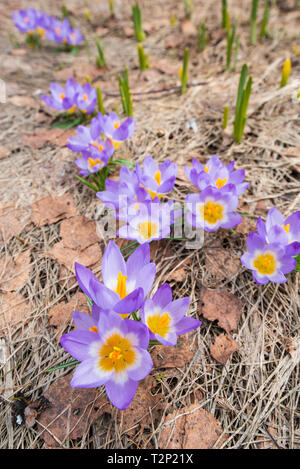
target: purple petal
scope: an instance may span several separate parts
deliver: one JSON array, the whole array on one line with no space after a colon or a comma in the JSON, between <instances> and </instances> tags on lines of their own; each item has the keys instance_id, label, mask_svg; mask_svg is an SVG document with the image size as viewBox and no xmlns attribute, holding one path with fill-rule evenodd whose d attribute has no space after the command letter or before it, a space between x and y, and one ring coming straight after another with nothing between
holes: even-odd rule
<instances>
[{"instance_id":1,"label":"purple petal","mask_svg":"<svg viewBox=\"0 0 300 469\"><path fill-rule=\"evenodd\" d=\"M136 359L135 363L127 368L128 376L133 380L137 381L143 379L150 373L153 366L153 363L150 355L146 350L135 347L133 348L136 355Z\"/></svg>"},{"instance_id":2,"label":"purple petal","mask_svg":"<svg viewBox=\"0 0 300 469\"><path fill-rule=\"evenodd\" d=\"M138 321L135 321L131 319L126 319L122 321L126 323L127 329L127 336L133 345L140 348L147 349L149 344L149 331L148 327L144 324Z\"/></svg>"},{"instance_id":3,"label":"purple petal","mask_svg":"<svg viewBox=\"0 0 300 469\"><path fill-rule=\"evenodd\" d=\"M119 314L129 314L138 310L141 306L145 297L144 292L142 288L138 288L132 292L121 300L119 301L115 304L113 309Z\"/></svg>"},{"instance_id":4,"label":"purple petal","mask_svg":"<svg viewBox=\"0 0 300 469\"><path fill-rule=\"evenodd\" d=\"M112 380L106 383L105 388L106 388L106 392L110 400L114 406L121 410L126 409L130 404L136 392L137 388L138 382L129 378L123 383L119 383Z\"/></svg>"},{"instance_id":5,"label":"purple petal","mask_svg":"<svg viewBox=\"0 0 300 469\"><path fill-rule=\"evenodd\" d=\"M181 335L193 330L200 326L202 323L202 322L196 319L188 317L183 317L175 326L177 335Z\"/></svg>"},{"instance_id":6,"label":"purple petal","mask_svg":"<svg viewBox=\"0 0 300 469\"><path fill-rule=\"evenodd\" d=\"M250 253L254 253L254 251L258 250L262 250L264 247L265 242L264 239L254 232L250 232L247 239L247 248Z\"/></svg>"},{"instance_id":7,"label":"purple petal","mask_svg":"<svg viewBox=\"0 0 300 469\"><path fill-rule=\"evenodd\" d=\"M102 275L105 286L111 289L116 289L118 276L120 272L124 275L126 275L126 265L123 257L119 248L114 241L109 241L108 245L105 250L103 257L102 264Z\"/></svg>"},{"instance_id":8,"label":"purple petal","mask_svg":"<svg viewBox=\"0 0 300 469\"><path fill-rule=\"evenodd\" d=\"M97 323L95 320L95 318L86 313L77 311L73 311L72 315L74 323L77 329L82 330L88 330L92 327L97 325Z\"/></svg>"},{"instance_id":9,"label":"purple petal","mask_svg":"<svg viewBox=\"0 0 300 469\"><path fill-rule=\"evenodd\" d=\"M155 305L159 305L162 309L167 305L172 302L172 290L169 284L163 284L156 292L153 297L152 300Z\"/></svg>"},{"instance_id":10,"label":"purple petal","mask_svg":"<svg viewBox=\"0 0 300 469\"><path fill-rule=\"evenodd\" d=\"M107 372L103 371L99 368L95 362L95 359L90 359L84 361L78 365L75 371L72 379L70 383L71 387L78 388L90 388L97 387L101 385L106 383L110 378L113 372Z\"/></svg>"},{"instance_id":11,"label":"purple petal","mask_svg":"<svg viewBox=\"0 0 300 469\"><path fill-rule=\"evenodd\" d=\"M99 340L99 337L94 332L83 330L79 330L77 331L73 331L69 333L62 336L60 340L60 343L65 350L76 359L80 361L86 360L89 356L88 352L90 344L94 341Z\"/></svg>"}]
</instances>

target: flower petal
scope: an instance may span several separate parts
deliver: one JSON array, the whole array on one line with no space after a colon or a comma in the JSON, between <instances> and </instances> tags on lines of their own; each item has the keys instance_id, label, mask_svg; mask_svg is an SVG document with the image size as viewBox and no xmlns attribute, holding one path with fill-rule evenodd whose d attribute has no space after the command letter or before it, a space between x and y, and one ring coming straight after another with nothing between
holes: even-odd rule
<instances>
[{"instance_id":1,"label":"flower petal","mask_svg":"<svg viewBox=\"0 0 300 469\"><path fill-rule=\"evenodd\" d=\"M114 406L121 410L126 409L130 404L136 392L137 388L138 382L128 378L123 384L116 382L113 380L108 381L105 386L107 395Z\"/></svg>"}]
</instances>

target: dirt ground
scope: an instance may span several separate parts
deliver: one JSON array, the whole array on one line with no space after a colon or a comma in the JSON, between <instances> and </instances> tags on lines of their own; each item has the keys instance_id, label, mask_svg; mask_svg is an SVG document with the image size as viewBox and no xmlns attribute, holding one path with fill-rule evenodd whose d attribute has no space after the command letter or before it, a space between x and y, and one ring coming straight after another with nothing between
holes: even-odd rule
<instances>
[{"instance_id":1,"label":"dirt ground","mask_svg":"<svg viewBox=\"0 0 300 469\"><path fill-rule=\"evenodd\" d=\"M228 0L231 18L239 18L240 48L236 71L224 72L226 35L221 28L221 2L193 0L194 10L191 21L195 27L205 20L210 40L204 52L197 52L194 31L183 26L184 15L183 2L172 0L140 0L146 37L143 47L150 56L150 69L140 73L138 68L136 43L132 33L130 2L115 0L116 19L109 18L108 1L67 0L65 4L75 25L80 27L86 41L77 55L53 51L53 44L45 43L40 50L30 50L14 26L11 14L19 8L31 6L60 17L60 1L2 1L0 5L0 77L6 84L7 102L0 105L0 254L0 448L151 448L168 447L164 435L167 420L175 411L185 415L203 409L214 416L220 428L211 446L225 448L300 448L299 371L300 349L299 322L299 274L289 273L287 283L258 286L238 260L245 249L248 231L255 230L256 217L266 217L268 209L274 205L287 216L300 208L299 184L300 160L300 101L296 97L300 84L300 9L296 1L277 1L270 12L269 37L255 46L249 46L249 24L251 1ZM48 93L51 81L63 83L72 75L83 83L88 74L95 85L101 85L106 112L121 107L117 76L127 65L132 93L134 117L137 121L136 133L119 153L129 159L140 162L149 154L161 163L168 157L178 164L178 178L170 198L183 203L187 193L193 190L182 169L195 157L204 162L215 153L225 162L235 159L237 168L245 169L250 186L241 199L240 211L249 215L237 229L206 234L204 246L196 250L186 249L184 242L170 240L152 244L151 252L157 268L154 290L165 281L171 282L175 297L191 296L190 316L202 318L203 324L195 333L190 333L182 351L182 364L173 357L168 367L157 363L147 381L147 398L139 397L149 413L142 426L143 412L137 423L110 406L104 412L83 418L84 426L76 432L69 430L70 416L62 406L66 435L43 417L43 409L38 411L32 425L24 423L24 407L44 396L56 396L53 385L73 371L68 368L47 372L51 367L71 360L58 342L59 336L72 328L71 312L79 296L71 261L62 259L53 248L62 238L61 227L67 217L61 216L50 223L33 222L34 203L45 197L71 197L69 217L82 215L92 221L97 218L101 204L93 192L76 179L77 170L72 152L64 147L73 130L49 134L54 115L40 100L40 93ZM240 347L223 364L212 357L211 345L224 331L217 322L202 317L203 299L206 289L232 294L241 301L241 314L236 327L225 331ZM245 134L241 144L234 144L231 134L239 73L245 61L254 80ZM97 239L78 250L90 249L87 263L97 274L100 270L101 254L108 240ZM185 95L178 93L179 75L184 49L190 47L189 88ZM96 54L95 38L101 35L108 66L105 70L96 69L94 58ZM287 87L279 88L282 65L289 56L292 61L292 71ZM222 131L223 109L227 103L230 109L228 130ZM67 384L64 389L66 406L73 400ZM105 399L101 388L89 399ZM87 22L84 12L88 7L93 21ZM46 218L52 207L45 206L41 215ZM194 432L187 419L184 433ZM174 26L169 22L172 14L177 19ZM60 421L59 411L51 419ZM14 271L11 284L8 269ZM263 8L260 1L259 20Z\"/></svg>"}]
</instances>

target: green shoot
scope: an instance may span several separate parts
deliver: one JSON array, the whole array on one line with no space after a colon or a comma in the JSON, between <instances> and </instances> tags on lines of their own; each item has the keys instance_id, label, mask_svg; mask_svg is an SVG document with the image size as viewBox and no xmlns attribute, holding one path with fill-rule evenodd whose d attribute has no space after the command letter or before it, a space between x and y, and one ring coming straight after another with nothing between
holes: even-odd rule
<instances>
[{"instance_id":1,"label":"green shoot","mask_svg":"<svg viewBox=\"0 0 300 469\"><path fill-rule=\"evenodd\" d=\"M132 17L134 26L135 36L137 42L143 42L145 39L145 34L142 27L142 19L141 10L138 4L136 2L136 4L132 6Z\"/></svg>"},{"instance_id":2,"label":"green shoot","mask_svg":"<svg viewBox=\"0 0 300 469\"><path fill-rule=\"evenodd\" d=\"M106 62L105 58L104 51L102 43L101 38L98 38L96 41L97 51L98 49L98 54L96 57L96 64L98 68L102 68L106 66Z\"/></svg>"},{"instance_id":3,"label":"green shoot","mask_svg":"<svg viewBox=\"0 0 300 469\"><path fill-rule=\"evenodd\" d=\"M184 10L185 18L187 19L191 19L194 9L194 8L193 4L191 0L183 0L184 4Z\"/></svg>"},{"instance_id":4,"label":"green shoot","mask_svg":"<svg viewBox=\"0 0 300 469\"><path fill-rule=\"evenodd\" d=\"M84 13L86 18L89 23L91 23L92 19L91 18L91 14L89 9L85 9Z\"/></svg>"},{"instance_id":5,"label":"green shoot","mask_svg":"<svg viewBox=\"0 0 300 469\"><path fill-rule=\"evenodd\" d=\"M235 72L236 68L238 59L239 45L239 36L236 36L235 45L234 63L233 69Z\"/></svg>"},{"instance_id":6,"label":"green shoot","mask_svg":"<svg viewBox=\"0 0 300 469\"><path fill-rule=\"evenodd\" d=\"M104 116L105 112L103 103L103 99L101 90L99 86L98 85L96 89L97 93L97 99L98 111L102 113Z\"/></svg>"},{"instance_id":7,"label":"green shoot","mask_svg":"<svg viewBox=\"0 0 300 469\"><path fill-rule=\"evenodd\" d=\"M256 44L257 34L257 16L258 6L259 0L252 0L251 16L250 21L250 42L253 46L254 45Z\"/></svg>"},{"instance_id":8,"label":"green shoot","mask_svg":"<svg viewBox=\"0 0 300 469\"><path fill-rule=\"evenodd\" d=\"M290 59L286 59L283 66L282 71L282 73L280 87L281 88L287 85L288 80L290 75L291 69L291 61Z\"/></svg>"},{"instance_id":9,"label":"green shoot","mask_svg":"<svg viewBox=\"0 0 300 469\"><path fill-rule=\"evenodd\" d=\"M188 75L188 70L189 52L189 48L185 48L183 62L183 66L180 70L181 89L181 92L182 94L186 92L187 91Z\"/></svg>"},{"instance_id":10,"label":"green shoot","mask_svg":"<svg viewBox=\"0 0 300 469\"><path fill-rule=\"evenodd\" d=\"M61 8L62 12L62 14L63 18L67 18L69 17L69 13L66 6L63 4Z\"/></svg>"},{"instance_id":11,"label":"green shoot","mask_svg":"<svg viewBox=\"0 0 300 469\"><path fill-rule=\"evenodd\" d=\"M115 0L109 0L109 9L111 17L114 17L115 16L114 1Z\"/></svg>"},{"instance_id":12,"label":"green shoot","mask_svg":"<svg viewBox=\"0 0 300 469\"><path fill-rule=\"evenodd\" d=\"M269 0L265 0L264 7L263 19L262 20L260 34L260 40L262 40L266 37L267 33L267 27L269 20Z\"/></svg>"},{"instance_id":13,"label":"green shoot","mask_svg":"<svg viewBox=\"0 0 300 469\"><path fill-rule=\"evenodd\" d=\"M132 102L129 84L128 75L128 68L126 67L122 78L120 74L118 76L119 86L122 105L124 114L127 116L131 116L133 115Z\"/></svg>"},{"instance_id":14,"label":"green shoot","mask_svg":"<svg viewBox=\"0 0 300 469\"><path fill-rule=\"evenodd\" d=\"M139 66L140 70L145 70L150 68L149 59L149 54L145 54L144 48L143 48L142 44L138 43L137 48L138 52Z\"/></svg>"},{"instance_id":15,"label":"green shoot","mask_svg":"<svg viewBox=\"0 0 300 469\"><path fill-rule=\"evenodd\" d=\"M227 104L224 109L223 116L222 128L225 130L228 124L229 114L229 107Z\"/></svg>"},{"instance_id":16,"label":"green shoot","mask_svg":"<svg viewBox=\"0 0 300 469\"><path fill-rule=\"evenodd\" d=\"M173 28L176 24L176 18L174 14L172 14L170 18L170 24Z\"/></svg>"},{"instance_id":17,"label":"green shoot","mask_svg":"<svg viewBox=\"0 0 300 469\"><path fill-rule=\"evenodd\" d=\"M201 25L198 26L197 37L197 51L200 52L204 50L208 41L209 41L209 37L206 32L206 27L205 22L202 22Z\"/></svg>"},{"instance_id":18,"label":"green shoot","mask_svg":"<svg viewBox=\"0 0 300 469\"><path fill-rule=\"evenodd\" d=\"M299 253L296 257L295 255L295 258L297 262L297 263L294 270L297 272L300 272L300 255Z\"/></svg>"},{"instance_id":19,"label":"green shoot","mask_svg":"<svg viewBox=\"0 0 300 469\"><path fill-rule=\"evenodd\" d=\"M234 127L233 132L234 140L239 144L241 140L244 132L245 125L247 120L247 113L248 105L252 87L252 75L249 76L247 84L246 85L246 81L248 74L248 68L247 64L244 64L241 72L238 89L235 111Z\"/></svg>"},{"instance_id":20,"label":"green shoot","mask_svg":"<svg viewBox=\"0 0 300 469\"><path fill-rule=\"evenodd\" d=\"M227 25L229 14L228 9L227 0L222 0L222 28L227 29Z\"/></svg>"},{"instance_id":21,"label":"green shoot","mask_svg":"<svg viewBox=\"0 0 300 469\"><path fill-rule=\"evenodd\" d=\"M230 32L230 27L227 31L227 39L226 58L226 70L229 71L231 66L232 56L233 45L235 38L237 25L237 21L236 20Z\"/></svg>"}]
</instances>

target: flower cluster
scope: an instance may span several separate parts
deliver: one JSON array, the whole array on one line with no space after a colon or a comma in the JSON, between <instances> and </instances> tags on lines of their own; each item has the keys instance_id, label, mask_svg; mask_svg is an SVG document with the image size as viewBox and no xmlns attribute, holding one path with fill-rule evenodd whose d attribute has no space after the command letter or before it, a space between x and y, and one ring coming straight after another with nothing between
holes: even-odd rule
<instances>
[{"instance_id":1,"label":"flower cluster","mask_svg":"<svg viewBox=\"0 0 300 469\"><path fill-rule=\"evenodd\" d=\"M195 329L201 325L201 321L185 316L189 308L190 298L186 297L173 301L171 289L168 284L162 285L154 295L152 299L147 297L152 287L156 271L156 265L150 262L150 249L148 244L141 245L132 253L126 263L116 243L110 241L104 253L102 264L102 284L90 270L76 263L76 276L80 287L93 303L91 315L77 311L73 312L74 323L78 329L62 336L61 344L73 357L81 362L75 371L71 383L72 387L85 388L105 385L106 392L113 405L122 410L129 406L135 394L138 382L149 374L153 365L151 357L148 351L149 339L154 339L166 345L177 345L177 336ZM136 314L141 309L140 319ZM131 313L134 319L128 318Z\"/></svg>"},{"instance_id":2,"label":"flower cluster","mask_svg":"<svg viewBox=\"0 0 300 469\"><path fill-rule=\"evenodd\" d=\"M51 95L41 95L41 98L47 106L51 107L56 110L61 112L65 112L72 114L79 110L84 114L89 115L93 113L97 105L97 96L96 89L93 88L91 84L87 82L82 86L79 82L75 82L72 77L67 80L65 87L63 87L57 83L53 82L50 85L50 89Z\"/></svg>"},{"instance_id":3,"label":"flower cluster","mask_svg":"<svg viewBox=\"0 0 300 469\"><path fill-rule=\"evenodd\" d=\"M83 156L75 161L76 165L81 169L80 174L83 175L93 174L99 171L105 167L116 149L125 141L131 137L134 132L136 124L135 120L129 117L122 122L119 117L114 111L108 115L104 115L100 113L92 119L90 127L79 125L77 128L77 135L68 139L68 143L67 147L76 153L81 153Z\"/></svg>"},{"instance_id":4,"label":"flower cluster","mask_svg":"<svg viewBox=\"0 0 300 469\"><path fill-rule=\"evenodd\" d=\"M265 284L270 281L278 283L282 283L286 282L286 278L284 274L290 273L296 266L296 259L293 257L300 253L300 211L295 212L285 219L278 209L274 207L269 210L265 224L260 217L257 222L257 233L252 232L248 235L247 242L247 247L248 251L241 257L241 261L244 266L251 270L255 281L259 284Z\"/></svg>"},{"instance_id":5,"label":"flower cluster","mask_svg":"<svg viewBox=\"0 0 300 469\"><path fill-rule=\"evenodd\" d=\"M29 8L25 10L23 9L13 13L13 17L16 27L22 32L31 35L37 33L40 37L44 37L53 42L68 44L74 46L79 44L83 41L83 37L79 29L74 29L70 24L68 17L61 21L54 17L48 15L44 12L39 12L37 9Z\"/></svg>"},{"instance_id":6,"label":"flower cluster","mask_svg":"<svg viewBox=\"0 0 300 469\"><path fill-rule=\"evenodd\" d=\"M107 205L117 211L117 217L127 223L120 227L118 234L120 237L137 241L141 244L154 240L158 240L166 237L170 235L170 226L174 221L174 202L161 203L161 198L169 192L174 186L177 174L177 165L169 160L165 160L162 164L158 165L151 156L147 156L144 160L143 168L138 164L136 164L136 170L131 170L126 167L121 167L119 181L115 181L108 179L106 182L106 190L97 193L97 196Z\"/></svg>"},{"instance_id":7,"label":"flower cluster","mask_svg":"<svg viewBox=\"0 0 300 469\"><path fill-rule=\"evenodd\" d=\"M185 167L186 174L190 181L196 186L200 193L188 194L186 198L187 209L188 211L187 220L190 225L196 228L202 228L207 231L215 231L219 228L224 228L228 229L237 226L242 220L241 216L236 212L239 202L238 198L247 188L249 183L244 182L245 170L234 170L234 160L225 167L217 156L212 156L205 166L204 166L194 158L192 162L192 168Z\"/></svg>"}]
</instances>

